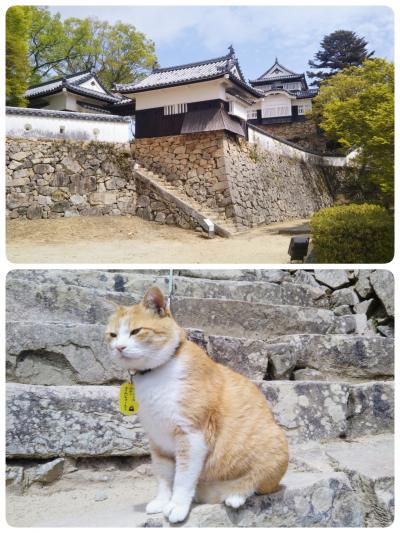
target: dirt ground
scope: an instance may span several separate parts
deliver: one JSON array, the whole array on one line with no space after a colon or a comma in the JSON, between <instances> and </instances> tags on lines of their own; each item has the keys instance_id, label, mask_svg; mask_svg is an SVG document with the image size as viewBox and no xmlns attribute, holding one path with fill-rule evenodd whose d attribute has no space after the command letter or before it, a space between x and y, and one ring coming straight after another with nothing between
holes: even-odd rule
<instances>
[{"instance_id":1,"label":"dirt ground","mask_svg":"<svg viewBox=\"0 0 400 533\"><path fill-rule=\"evenodd\" d=\"M26 494L17 494L8 490L6 502L6 518L9 525L15 527L129 527L151 525L155 520L162 521L162 515L145 515L145 505L156 495L156 483L153 477L140 476L127 472L106 472L88 472L84 479L74 473L64 476L62 480L47 486L38 484L33 485Z\"/></svg>"},{"instance_id":2,"label":"dirt ground","mask_svg":"<svg viewBox=\"0 0 400 533\"><path fill-rule=\"evenodd\" d=\"M228 239L219 237L210 240L203 237L200 233L170 226L160 225L135 217L80 217L45 220L7 220L7 256L9 261L16 263L85 263L89 264L102 263L124 263L138 264L149 263L210 264L289 263L289 257L287 253L291 235L308 221L298 220L259 227ZM287 230L289 234L278 234L278 230Z\"/></svg>"}]
</instances>

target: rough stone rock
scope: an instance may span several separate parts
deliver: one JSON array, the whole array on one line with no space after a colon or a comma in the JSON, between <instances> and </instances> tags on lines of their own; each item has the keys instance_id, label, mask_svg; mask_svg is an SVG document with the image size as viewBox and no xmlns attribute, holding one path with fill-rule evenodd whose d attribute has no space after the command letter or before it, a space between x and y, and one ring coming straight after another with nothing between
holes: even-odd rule
<instances>
[{"instance_id":1,"label":"rough stone rock","mask_svg":"<svg viewBox=\"0 0 400 533\"><path fill-rule=\"evenodd\" d=\"M51 483L55 481L61 477L63 473L64 469L64 458L58 458L31 469L28 469L27 474L28 485L36 482L45 483Z\"/></svg>"},{"instance_id":2,"label":"rough stone rock","mask_svg":"<svg viewBox=\"0 0 400 533\"><path fill-rule=\"evenodd\" d=\"M64 456L78 457L83 456L136 455L140 456L148 453L148 444L136 416L124 416L118 412L118 388L112 387L59 386L55 387L14 384L7 384L7 457L17 457L46 458Z\"/></svg>"},{"instance_id":3,"label":"rough stone rock","mask_svg":"<svg viewBox=\"0 0 400 533\"><path fill-rule=\"evenodd\" d=\"M254 496L247 501L244 507L234 511L222 505L201 505L194 507L184 525L188 527L322 527L334 527L339 525L347 527L362 527L364 520L364 514L354 503L354 495L349 481L345 475L341 473L322 474L318 473L288 473L283 480L282 487L278 492L264 496Z\"/></svg>"},{"instance_id":4,"label":"rough stone rock","mask_svg":"<svg viewBox=\"0 0 400 533\"><path fill-rule=\"evenodd\" d=\"M377 326L377 331L383 335L385 337L394 338L394 329L392 325L381 325Z\"/></svg>"},{"instance_id":5,"label":"rough stone rock","mask_svg":"<svg viewBox=\"0 0 400 533\"><path fill-rule=\"evenodd\" d=\"M374 291L385 308L386 312L389 316L394 316L394 279L393 275L390 271L384 270L377 270L372 272L370 276L370 281Z\"/></svg>"},{"instance_id":6,"label":"rough stone rock","mask_svg":"<svg viewBox=\"0 0 400 533\"><path fill-rule=\"evenodd\" d=\"M358 277L357 281L355 285L355 289L359 295L363 298L369 297L373 293L372 288L370 282L370 276L373 271L365 269L358 270Z\"/></svg>"},{"instance_id":7,"label":"rough stone rock","mask_svg":"<svg viewBox=\"0 0 400 533\"><path fill-rule=\"evenodd\" d=\"M23 466L11 465L6 465L6 483L7 489L11 488L13 490L18 492L22 492L24 487L24 470Z\"/></svg>"},{"instance_id":8,"label":"rough stone rock","mask_svg":"<svg viewBox=\"0 0 400 533\"><path fill-rule=\"evenodd\" d=\"M323 382L270 381L260 383L260 387L269 401L278 422L285 430L290 442L303 442L309 440L320 440L324 438L334 438L346 433L347 423L346 417L347 411L348 386L344 384Z\"/></svg>"},{"instance_id":9,"label":"rough stone rock","mask_svg":"<svg viewBox=\"0 0 400 533\"><path fill-rule=\"evenodd\" d=\"M335 270L323 269L325 270L315 270L314 275L316 280L325 285L326 285L332 289L338 289L344 286L349 284L349 280L346 271L337 269Z\"/></svg>"},{"instance_id":10,"label":"rough stone rock","mask_svg":"<svg viewBox=\"0 0 400 533\"><path fill-rule=\"evenodd\" d=\"M207 351L213 359L254 380L262 380L266 374L268 363L267 355L265 350L266 346L262 341L247 339L240 339L232 337L228 337L208 336Z\"/></svg>"},{"instance_id":11,"label":"rough stone rock","mask_svg":"<svg viewBox=\"0 0 400 533\"><path fill-rule=\"evenodd\" d=\"M20 151L10 155L11 159L17 161L22 161L24 160L30 155L29 152L24 151Z\"/></svg>"},{"instance_id":12,"label":"rough stone rock","mask_svg":"<svg viewBox=\"0 0 400 533\"><path fill-rule=\"evenodd\" d=\"M78 383L98 384L121 381L127 378L126 372L110 357L107 346L104 340L104 326L99 325L79 324L69 325L34 322L17 321L7 323L7 379L24 383L42 385L70 385Z\"/></svg>"},{"instance_id":13,"label":"rough stone rock","mask_svg":"<svg viewBox=\"0 0 400 533\"><path fill-rule=\"evenodd\" d=\"M42 175L44 174L53 173L55 168L48 164L37 164L33 166L34 173Z\"/></svg>"},{"instance_id":14,"label":"rough stone rock","mask_svg":"<svg viewBox=\"0 0 400 533\"><path fill-rule=\"evenodd\" d=\"M290 369L297 367L318 370L327 378L332 379L344 378L354 380L374 379L376 376L387 377L393 376L394 370L394 342L390 339L385 339L379 336L368 337L355 335L317 335L297 334L278 337L269 341L265 348L266 354L271 362L274 379L290 378Z\"/></svg>"},{"instance_id":15,"label":"rough stone rock","mask_svg":"<svg viewBox=\"0 0 400 533\"><path fill-rule=\"evenodd\" d=\"M355 385L351 387L349 396L348 411L348 428L347 433L349 436L356 435L373 435L385 432L393 432L394 418L394 385L392 381L377 382Z\"/></svg>"},{"instance_id":16,"label":"rough stone rock","mask_svg":"<svg viewBox=\"0 0 400 533\"><path fill-rule=\"evenodd\" d=\"M335 291L332 293L330 301L332 307L342 306L344 305L355 306L359 302L359 298L356 293L352 288L344 288Z\"/></svg>"},{"instance_id":17,"label":"rough stone rock","mask_svg":"<svg viewBox=\"0 0 400 533\"><path fill-rule=\"evenodd\" d=\"M60 163L65 170L72 174L78 173L82 172L82 168L78 161L77 160L70 157L64 157L61 161Z\"/></svg>"},{"instance_id":18,"label":"rough stone rock","mask_svg":"<svg viewBox=\"0 0 400 533\"><path fill-rule=\"evenodd\" d=\"M349 315L352 313L352 310L350 306L348 305L340 305L336 307L333 310L336 316L340 316Z\"/></svg>"},{"instance_id":19,"label":"rough stone rock","mask_svg":"<svg viewBox=\"0 0 400 533\"><path fill-rule=\"evenodd\" d=\"M355 313L362 314L366 314L364 315L370 316L371 312L375 306L377 304L376 303L375 299L371 298L372 299L365 300L358 303L354 306L354 309Z\"/></svg>"},{"instance_id":20,"label":"rough stone rock","mask_svg":"<svg viewBox=\"0 0 400 533\"><path fill-rule=\"evenodd\" d=\"M271 305L228 300L185 298L177 299L173 302L172 310L179 324L185 327L192 327L204 330L206 334L215 335L226 335L262 339L267 335L275 335L295 333L302 331L310 333L328 333L345 331L348 325L341 322L342 317L335 317L332 311L325 309L310 308L287 305ZM352 322L351 327L355 327Z\"/></svg>"},{"instance_id":21,"label":"rough stone rock","mask_svg":"<svg viewBox=\"0 0 400 533\"><path fill-rule=\"evenodd\" d=\"M321 285L317 282L313 274L312 273L302 269L303 270L297 270L293 276L292 278L295 282L306 285L309 285L316 288L321 289Z\"/></svg>"},{"instance_id":22,"label":"rough stone rock","mask_svg":"<svg viewBox=\"0 0 400 533\"><path fill-rule=\"evenodd\" d=\"M367 515L367 526L372 527L389 526L394 520L394 440L392 435L380 435L371 439L357 442L335 442L324 446L324 451L334 465L335 469L343 471L349 476L352 487L359 492L361 501Z\"/></svg>"},{"instance_id":23,"label":"rough stone rock","mask_svg":"<svg viewBox=\"0 0 400 533\"><path fill-rule=\"evenodd\" d=\"M42 218L42 208L41 206L37 206L31 205L33 206L28 207L26 214L27 218L30 219L38 219Z\"/></svg>"},{"instance_id":24,"label":"rough stone rock","mask_svg":"<svg viewBox=\"0 0 400 533\"><path fill-rule=\"evenodd\" d=\"M304 369L295 370L293 373L294 380L297 381L303 381L307 380L314 381L320 381L329 380L328 376L317 370L312 369L308 368L304 368Z\"/></svg>"}]
</instances>

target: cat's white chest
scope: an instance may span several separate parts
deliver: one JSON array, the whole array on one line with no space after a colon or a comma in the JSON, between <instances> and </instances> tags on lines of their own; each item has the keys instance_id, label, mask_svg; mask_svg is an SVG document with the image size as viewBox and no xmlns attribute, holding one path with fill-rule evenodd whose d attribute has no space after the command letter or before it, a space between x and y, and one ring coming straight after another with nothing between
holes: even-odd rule
<instances>
[{"instance_id":1,"label":"cat's white chest","mask_svg":"<svg viewBox=\"0 0 400 533\"><path fill-rule=\"evenodd\" d=\"M161 367L143 375L135 377L135 381L138 403L139 401L139 418L148 437L162 450L168 453L175 454L175 442L174 431L178 425L185 425L185 421L182 416L181 412L182 392L185 376L185 369L183 364L181 358L174 358Z\"/></svg>"}]
</instances>

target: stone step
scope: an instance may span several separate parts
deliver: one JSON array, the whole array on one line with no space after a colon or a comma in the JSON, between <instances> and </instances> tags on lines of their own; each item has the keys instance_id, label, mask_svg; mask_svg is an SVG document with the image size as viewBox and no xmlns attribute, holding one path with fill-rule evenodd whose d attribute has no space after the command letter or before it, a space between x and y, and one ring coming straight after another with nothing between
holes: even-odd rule
<instances>
[{"instance_id":1,"label":"stone step","mask_svg":"<svg viewBox=\"0 0 400 533\"><path fill-rule=\"evenodd\" d=\"M8 458L46 458L64 456L74 457L97 456L142 456L148 454L148 441L141 428L137 415L126 417L118 412L118 386L45 386L8 383L6 387L7 396L6 405L6 452ZM290 444L334 438L348 438L393 432L394 402L393 395L394 387L392 382L375 382L363 384L352 384L311 381L298 382L288 381L256 383L267 398L278 422L285 430Z\"/></svg>"},{"instance_id":2,"label":"stone step","mask_svg":"<svg viewBox=\"0 0 400 533\"><path fill-rule=\"evenodd\" d=\"M363 333L370 334L365 315L353 315L337 316L328 309L290 305L265 304L225 299L197 298L188 298L177 296L172 299L171 309L180 326L204 330L206 334L223 335L261 339L269 335L280 335L296 333ZM36 316L47 322L106 324L114 307L109 303L109 299L128 305L140 301L143 295L143 290L133 293L114 292L91 289L70 285L66 287L44 282L36 285L30 281L20 280L14 275L7 278L7 320L30 321Z\"/></svg>"},{"instance_id":3,"label":"stone step","mask_svg":"<svg viewBox=\"0 0 400 533\"><path fill-rule=\"evenodd\" d=\"M271 336L261 340L214 335L206 336L202 330L188 329L189 338L203 347L213 359L255 380L271 379L275 380L290 379L300 380L305 379L361 381L390 379L393 375L394 353L393 339L382 337L369 337L354 335L313 335L299 334L280 337ZM106 384L118 383L126 379L126 373L109 355L107 345L104 341L104 325L51 323L39 321L11 321L6 324L7 346L7 380L16 382L41 385Z\"/></svg>"},{"instance_id":4,"label":"stone step","mask_svg":"<svg viewBox=\"0 0 400 533\"><path fill-rule=\"evenodd\" d=\"M229 510L223 505L194 505L184 526L214 527L253 526L285 526L289 527L324 526L348 527L352 526L369 527L388 527L393 520L394 510L394 440L392 435L382 435L350 441L332 441L302 445L297 445L290 450L290 465L278 491L269 496L252 496L240 510ZM59 459L63 464L63 473L55 482L45 485L38 483L28 485L35 466L9 463L7 468L8 478L7 523L15 527L168 527L168 523L161 514L145 515L144 506L156 495L156 481L152 475L150 465L125 459L116 461L108 460L87 460L81 465L69 468L63 459ZM100 500L101 504L93 514L93 508ZM132 506L132 493L136 497ZM80 497L83 489L86 498Z\"/></svg>"},{"instance_id":5,"label":"stone step","mask_svg":"<svg viewBox=\"0 0 400 533\"><path fill-rule=\"evenodd\" d=\"M293 282L289 275L279 284L261 280L217 280L186 277L175 273L173 277L173 296L181 297L240 300L248 302L328 308L329 304L326 292L320 288ZM137 295L144 294L149 287L157 284L167 295L169 291L169 272L160 273L127 271L114 272L97 270L83 271L63 270L59 271L45 270L37 270L33 271L20 271L10 274L9 286L13 286L14 280L24 280L37 286L44 283L50 283L66 288L72 286L93 289L102 293L106 291Z\"/></svg>"},{"instance_id":6,"label":"stone step","mask_svg":"<svg viewBox=\"0 0 400 533\"><path fill-rule=\"evenodd\" d=\"M218 208L212 209L205 206L194 198L185 194L185 192L178 188L172 185L163 176L150 171L144 167L138 165L135 170L145 176L149 180L156 184L160 187L172 194L183 202L189 205L205 218L210 218L214 223L219 225L222 229L229 230L229 233L235 233L241 230L239 229L233 221L230 224L228 229L225 218L220 216L220 212Z\"/></svg>"}]
</instances>

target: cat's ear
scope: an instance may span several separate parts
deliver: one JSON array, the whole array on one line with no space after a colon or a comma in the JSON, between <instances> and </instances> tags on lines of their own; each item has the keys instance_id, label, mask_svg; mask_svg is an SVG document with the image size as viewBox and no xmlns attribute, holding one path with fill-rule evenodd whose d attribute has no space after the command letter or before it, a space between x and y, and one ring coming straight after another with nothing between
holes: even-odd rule
<instances>
[{"instance_id":1,"label":"cat's ear","mask_svg":"<svg viewBox=\"0 0 400 533\"><path fill-rule=\"evenodd\" d=\"M107 305L114 308L114 310L117 314L117 312L121 312L124 310L124 306L110 299L106 299L105 301Z\"/></svg>"},{"instance_id":2,"label":"cat's ear","mask_svg":"<svg viewBox=\"0 0 400 533\"><path fill-rule=\"evenodd\" d=\"M157 287L152 287L147 290L144 297L142 302L145 308L149 309L161 316L165 316L167 312L167 304L164 295L161 290Z\"/></svg>"}]
</instances>

